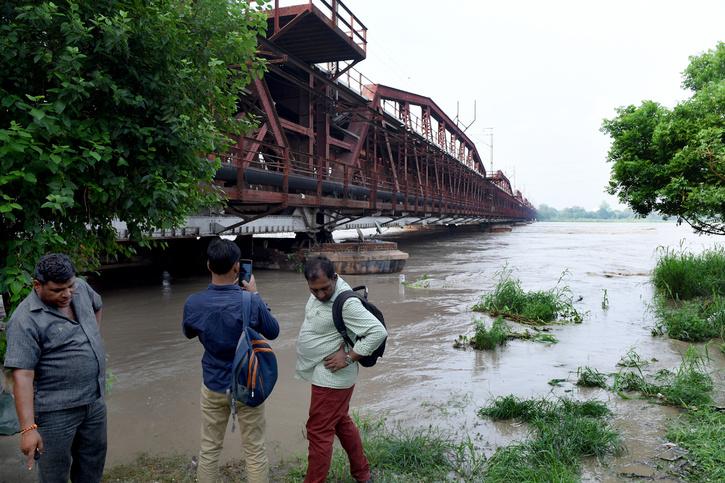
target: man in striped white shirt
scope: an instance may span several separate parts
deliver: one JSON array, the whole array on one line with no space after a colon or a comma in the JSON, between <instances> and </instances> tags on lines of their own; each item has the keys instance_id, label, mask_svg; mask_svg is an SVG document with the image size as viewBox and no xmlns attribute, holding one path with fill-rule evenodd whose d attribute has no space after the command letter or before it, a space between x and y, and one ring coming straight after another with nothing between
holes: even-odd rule
<instances>
[{"instance_id":1,"label":"man in striped white shirt","mask_svg":"<svg viewBox=\"0 0 725 483\"><path fill-rule=\"evenodd\" d=\"M337 436L350 461L351 474L357 482L371 482L369 465L364 453L358 429L348 414L350 401L358 373L358 360L363 356L369 355L387 338L387 332L375 316L363 307L359 299L350 297L343 306L342 313L346 328L360 338L353 347L347 347L333 322L332 309L336 297L343 291L350 290L350 286L335 273L333 263L325 257L314 257L307 260L304 272L311 294L305 309L305 317L297 342L297 353L296 376L311 383L311 400L308 420L306 425L309 448L308 453L308 465L305 483L321 483L325 481L330 467L334 437Z\"/></svg>"}]
</instances>

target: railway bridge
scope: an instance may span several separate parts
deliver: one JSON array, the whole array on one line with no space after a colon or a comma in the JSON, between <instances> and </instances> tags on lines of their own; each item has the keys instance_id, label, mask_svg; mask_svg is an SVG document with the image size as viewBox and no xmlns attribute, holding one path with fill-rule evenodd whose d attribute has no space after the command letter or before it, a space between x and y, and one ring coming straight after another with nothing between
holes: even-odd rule
<instances>
[{"instance_id":1,"label":"railway bridge","mask_svg":"<svg viewBox=\"0 0 725 483\"><path fill-rule=\"evenodd\" d=\"M230 152L224 155L215 182L226 193L228 201L224 212L191 217L184 229L155 233L161 238L279 232L305 233L318 241L329 241L331 232L336 229L439 224L452 225L507 223L534 219L536 211L501 171L487 173L475 144L430 97L371 82L354 67L367 56L367 27L339 0L312 0L300 5L280 7L278 0L268 14L268 37L259 39L258 51L268 62L265 76L252 82L239 102L241 114L254 115L259 121L257 130L239 138Z\"/></svg>"}]
</instances>

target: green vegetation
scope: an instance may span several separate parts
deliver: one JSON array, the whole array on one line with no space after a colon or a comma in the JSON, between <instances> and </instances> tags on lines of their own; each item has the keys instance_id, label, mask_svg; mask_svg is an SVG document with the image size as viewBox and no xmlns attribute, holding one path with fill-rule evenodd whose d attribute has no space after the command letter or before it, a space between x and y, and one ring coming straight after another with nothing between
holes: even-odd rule
<instances>
[{"instance_id":1,"label":"green vegetation","mask_svg":"<svg viewBox=\"0 0 725 483\"><path fill-rule=\"evenodd\" d=\"M634 363L619 371L614 377L614 383L612 389L624 397L623 392L639 392L644 396L650 398L658 398L662 403L687 408L693 406L698 407L712 403L713 382L707 371L706 360L694 347L689 347L683 356L681 365L674 371L664 369L651 376L645 375L642 369L643 365ZM641 360L638 356L629 360Z\"/></svg>"},{"instance_id":2,"label":"green vegetation","mask_svg":"<svg viewBox=\"0 0 725 483\"><path fill-rule=\"evenodd\" d=\"M590 211L578 206L569 207L559 210L545 204L541 204L537 209L537 220L542 221L625 221L635 220L635 213L630 210L612 210L606 202L602 202L599 209L595 211ZM652 219L659 220L659 217L647 218Z\"/></svg>"},{"instance_id":3,"label":"green vegetation","mask_svg":"<svg viewBox=\"0 0 725 483\"><path fill-rule=\"evenodd\" d=\"M676 420L668 429L667 438L688 451L687 459L689 464L684 468L689 481L725 481L725 412L719 411L709 408L701 408L690 411Z\"/></svg>"},{"instance_id":4,"label":"green vegetation","mask_svg":"<svg viewBox=\"0 0 725 483\"><path fill-rule=\"evenodd\" d=\"M543 324L555 322L561 320L579 323L583 320L583 314L577 311L573 305L573 299L570 288L566 286L561 286L561 277L554 288L546 291L524 291L519 280L512 277L512 271L505 267L498 273L499 279L495 288L492 292L483 295L479 303L472 308L475 311L486 312L495 317L499 315L516 322L534 324Z\"/></svg>"},{"instance_id":5,"label":"green vegetation","mask_svg":"<svg viewBox=\"0 0 725 483\"><path fill-rule=\"evenodd\" d=\"M478 350L491 350L511 339L518 339L527 340L544 343L557 343L558 339L553 335L536 330L532 332L528 330L521 332L512 331L511 329L501 317L497 317L492 323L490 328L487 328L485 322L480 320L474 320L475 330L473 336L459 335L458 339L453 343L454 348L462 349L469 345Z\"/></svg>"},{"instance_id":6,"label":"green vegetation","mask_svg":"<svg viewBox=\"0 0 725 483\"><path fill-rule=\"evenodd\" d=\"M423 274L423 275L416 279L415 281L411 282L405 281L401 283L406 287L416 289L429 288L430 286L431 277L427 274Z\"/></svg>"},{"instance_id":7,"label":"green vegetation","mask_svg":"<svg viewBox=\"0 0 725 483\"><path fill-rule=\"evenodd\" d=\"M495 399L492 404L479 410L479 415L497 420L517 419L530 424L533 438L525 442L498 449L485 465L485 479L492 481L556 481L569 482L580 481L581 458L588 456L600 457L621 452L623 448L620 437L609 425L606 419L611 413L603 403L596 401L579 402L568 399L553 401L545 399L535 400L522 400L511 395Z\"/></svg>"},{"instance_id":8,"label":"green vegetation","mask_svg":"<svg viewBox=\"0 0 725 483\"><path fill-rule=\"evenodd\" d=\"M613 163L609 190L641 216L656 212L683 220L702 233L725 234L725 141L723 135L723 120L722 107L725 103L725 43L719 41L715 48L699 56L690 58L690 63L683 74L683 86L694 92L691 97L677 105L671 110L653 101L643 101L640 106L619 107L616 118L603 121L602 131L612 137L612 143L607 159Z\"/></svg>"},{"instance_id":9,"label":"green vegetation","mask_svg":"<svg viewBox=\"0 0 725 483\"><path fill-rule=\"evenodd\" d=\"M652 280L658 294L673 300L687 300L702 297L710 297L714 294L725 294L725 248L717 247L697 255L682 249L678 251L668 248L663 249L652 275Z\"/></svg>"},{"instance_id":10,"label":"green vegetation","mask_svg":"<svg viewBox=\"0 0 725 483\"><path fill-rule=\"evenodd\" d=\"M457 443L436 428L402 429L403 428L387 429L383 419L355 419L360 430L366 455L375 481L406 482L435 482L448 480L453 477L457 480L470 481L480 481L485 459L484 455L476 449L470 439ZM335 448L332 464L327 481L349 481L349 468L346 454L339 448ZM306 470L306 459L300 458L296 465L288 469L285 480L295 482L303 480Z\"/></svg>"},{"instance_id":11,"label":"green vegetation","mask_svg":"<svg viewBox=\"0 0 725 483\"><path fill-rule=\"evenodd\" d=\"M514 338L519 339L530 340L535 342L548 343L558 343L558 339L554 335L546 333L538 332L531 333L531 332L527 330L523 332L514 332L509 335L509 338Z\"/></svg>"},{"instance_id":12,"label":"green vegetation","mask_svg":"<svg viewBox=\"0 0 725 483\"><path fill-rule=\"evenodd\" d=\"M607 310L609 307L609 300L608 293L607 289L603 289L603 295L601 305L602 310Z\"/></svg>"},{"instance_id":13,"label":"green vegetation","mask_svg":"<svg viewBox=\"0 0 725 483\"><path fill-rule=\"evenodd\" d=\"M475 332L473 337L471 338L470 343L475 349L482 350L489 350L494 348L499 345L503 345L507 340L510 330L509 326L499 317L494 320L490 329L487 329L484 322L479 320L475 321Z\"/></svg>"},{"instance_id":14,"label":"green vegetation","mask_svg":"<svg viewBox=\"0 0 725 483\"><path fill-rule=\"evenodd\" d=\"M576 385L583 387L594 387L607 388L607 376L600 372L587 366L577 368L577 380Z\"/></svg>"},{"instance_id":15,"label":"green vegetation","mask_svg":"<svg viewBox=\"0 0 725 483\"><path fill-rule=\"evenodd\" d=\"M220 160L209 161L228 149L234 136L249 131L254 123L249 116L239 116L238 96L253 77L262 75L265 63L256 56L258 35L263 35L267 21L263 2L217 0L122 2L58 2L21 0L3 3L0 13L0 266L0 293L8 294L10 312L29 290L33 266L40 255L49 251L68 251L81 271L97 268L100 256L129 252L128 245L117 244L114 218L126 223L131 240L143 242L150 229L178 226L192 212L220 201L223 195L210 184Z\"/></svg>"},{"instance_id":16,"label":"green vegetation","mask_svg":"<svg viewBox=\"0 0 725 483\"><path fill-rule=\"evenodd\" d=\"M652 279L656 290L655 313L658 321L653 331L654 334L666 333L670 337L681 340L694 342L703 341L722 336L725 331L725 249L718 247L696 255L684 250L677 251L666 249L661 255L653 272Z\"/></svg>"}]
</instances>

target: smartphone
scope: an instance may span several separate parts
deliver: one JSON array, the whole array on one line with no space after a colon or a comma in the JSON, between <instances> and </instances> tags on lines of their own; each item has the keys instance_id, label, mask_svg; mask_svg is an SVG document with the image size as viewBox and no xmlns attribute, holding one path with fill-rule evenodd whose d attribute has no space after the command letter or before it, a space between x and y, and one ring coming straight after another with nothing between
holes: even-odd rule
<instances>
[{"instance_id":1,"label":"smartphone","mask_svg":"<svg viewBox=\"0 0 725 483\"><path fill-rule=\"evenodd\" d=\"M239 283L241 286L241 281L243 280L249 283L251 278L252 272L252 259L240 259L240 266Z\"/></svg>"}]
</instances>

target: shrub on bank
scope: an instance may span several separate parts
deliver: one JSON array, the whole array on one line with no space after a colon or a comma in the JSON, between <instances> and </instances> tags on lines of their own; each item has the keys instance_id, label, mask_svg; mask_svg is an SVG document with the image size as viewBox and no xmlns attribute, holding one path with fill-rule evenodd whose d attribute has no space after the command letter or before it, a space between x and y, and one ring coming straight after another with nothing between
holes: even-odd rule
<instances>
[{"instance_id":1,"label":"shrub on bank","mask_svg":"<svg viewBox=\"0 0 725 483\"><path fill-rule=\"evenodd\" d=\"M542 291L524 291L519 280L512 277L511 269L505 268L499 274L499 280L494 290L482 296L480 302L472 307L474 311L486 312L495 317L501 316L517 322L537 324L544 324L562 320L578 323L583 320L583 315L575 309L570 288L566 286L560 286L561 278L553 289Z\"/></svg>"}]
</instances>

